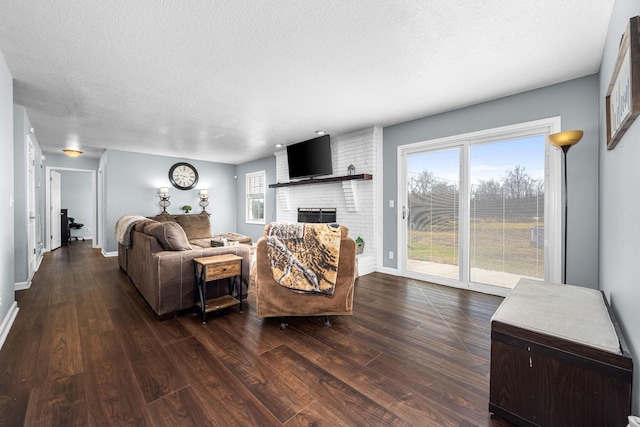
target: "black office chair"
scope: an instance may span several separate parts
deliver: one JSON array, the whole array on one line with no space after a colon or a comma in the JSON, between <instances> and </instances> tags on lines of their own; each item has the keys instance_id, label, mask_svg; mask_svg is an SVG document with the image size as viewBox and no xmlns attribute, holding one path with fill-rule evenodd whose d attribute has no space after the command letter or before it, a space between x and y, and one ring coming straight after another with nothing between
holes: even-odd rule
<instances>
[{"instance_id":1,"label":"black office chair","mask_svg":"<svg viewBox=\"0 0 640 427\"><path fill-rule=\"evenodd\" d=\"M84 225L85 224L75 222L75 218L71 217L68 217L69 225L68 224L69 232L69 242L73 239L78 240L85 240L84 237L80 236L71 236L71 230L80 230Z\"/></svg>"}]
</instances>

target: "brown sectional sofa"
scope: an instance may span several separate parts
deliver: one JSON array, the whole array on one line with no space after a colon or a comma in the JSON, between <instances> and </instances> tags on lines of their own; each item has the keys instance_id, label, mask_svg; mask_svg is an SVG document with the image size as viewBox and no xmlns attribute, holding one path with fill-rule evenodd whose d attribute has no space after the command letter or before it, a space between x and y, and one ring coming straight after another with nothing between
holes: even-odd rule
<instances>
[{"instance_id":1,"label":"brown sectional sofa","mask_svg":"<svg viewBox=\"0 0 640 427\"><path fill-rule=\"evenodd\" d=\"M127 248L119 243L118 258L120 267L128 276L152 309L161 320L175 317L179 311L193 308L194 269L193 264L194 258L231 253L242 257L242 298L246 299L248 293L250 264L250 239L231 233L226 237L231 240L235 238L249 244L239 244L235 246L212 247L210 242L213 237L208 214L176 215L164 214L137 222L131 232L131 246ZM207 285L208 299L227 294L228 285L227 278L218 282L212 282Z\"/></svg>"}]
</instances>

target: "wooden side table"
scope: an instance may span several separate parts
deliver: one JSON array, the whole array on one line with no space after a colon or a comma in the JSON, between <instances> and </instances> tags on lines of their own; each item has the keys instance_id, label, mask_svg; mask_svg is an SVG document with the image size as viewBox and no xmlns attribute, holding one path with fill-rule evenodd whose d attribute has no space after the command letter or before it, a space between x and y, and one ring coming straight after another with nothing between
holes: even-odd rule
<instances>
[{"instance_id":1,"label":"wooden side table","mask_svg":"<svg viewBox=\"0 0 640 427\"><path fill-rule=\"evenodd\" d=\"M202 314L202 320L204 325L206 322L206 315L207 313L236 305L240 306L240 312L242 312L242 286L241 282L242 264L242 257L232 254L223 254L219 255L199 258L194 259L194 270L195 274L194 287L194 310L199 310ZM216 298L206 299L207 292L206 289L208 281L220 280L225 278L233 278L230 282L228 291L228 295L221 296ZM237 297L233 297L234 291Z\"/></svg>"}]
</instances>

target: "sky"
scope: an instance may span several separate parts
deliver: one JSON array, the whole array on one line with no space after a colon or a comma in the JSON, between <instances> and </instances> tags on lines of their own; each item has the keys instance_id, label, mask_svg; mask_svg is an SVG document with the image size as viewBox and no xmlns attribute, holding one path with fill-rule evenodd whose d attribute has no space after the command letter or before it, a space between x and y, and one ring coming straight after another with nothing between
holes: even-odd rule
<instances>
[{"instance_id":1,"label":"sky","mask_svg":"<svg viewBox=\"0 0 640 427\"><path fill-rule=\"evenodd\" d=\"M527 174L535 179L544 179L544 151L545 137L543 135L498 142L470 145L470 179L472 185L477 184L478 180L485 180L494 179L499 181L506 175L506 171L519 165L524 167ZM457 183L459 174L459 148L455 148L429 152L407 155L408 179L424 170L432 171L437 177L446 179Z\"/></svg>"}]
</instances>

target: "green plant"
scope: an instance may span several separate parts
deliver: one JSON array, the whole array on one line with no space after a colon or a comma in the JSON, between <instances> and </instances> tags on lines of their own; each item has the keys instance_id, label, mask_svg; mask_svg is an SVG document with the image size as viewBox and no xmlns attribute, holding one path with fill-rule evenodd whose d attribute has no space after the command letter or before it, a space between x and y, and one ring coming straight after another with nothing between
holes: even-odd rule
<instances>
[{"instance_id":1,"label":"green plant","mask_svg":"<svg viewBox=\"0 0 640 427\"><path fill-rule=\"evenodd\" d=\"M191 209L192 211L192 207L188 205L184 205L181 209L185 211L187 214Z\"/></svg>"},{"instance_id":2,"label":"green plant","mask_svg":"<svg viewBox=\"0 0 640 427\"><path fill-rule=\"evenodd\" d=\"M364 241L359 235L355 241L357 244L364 243Z\"/></svg>"}]
</instances>

